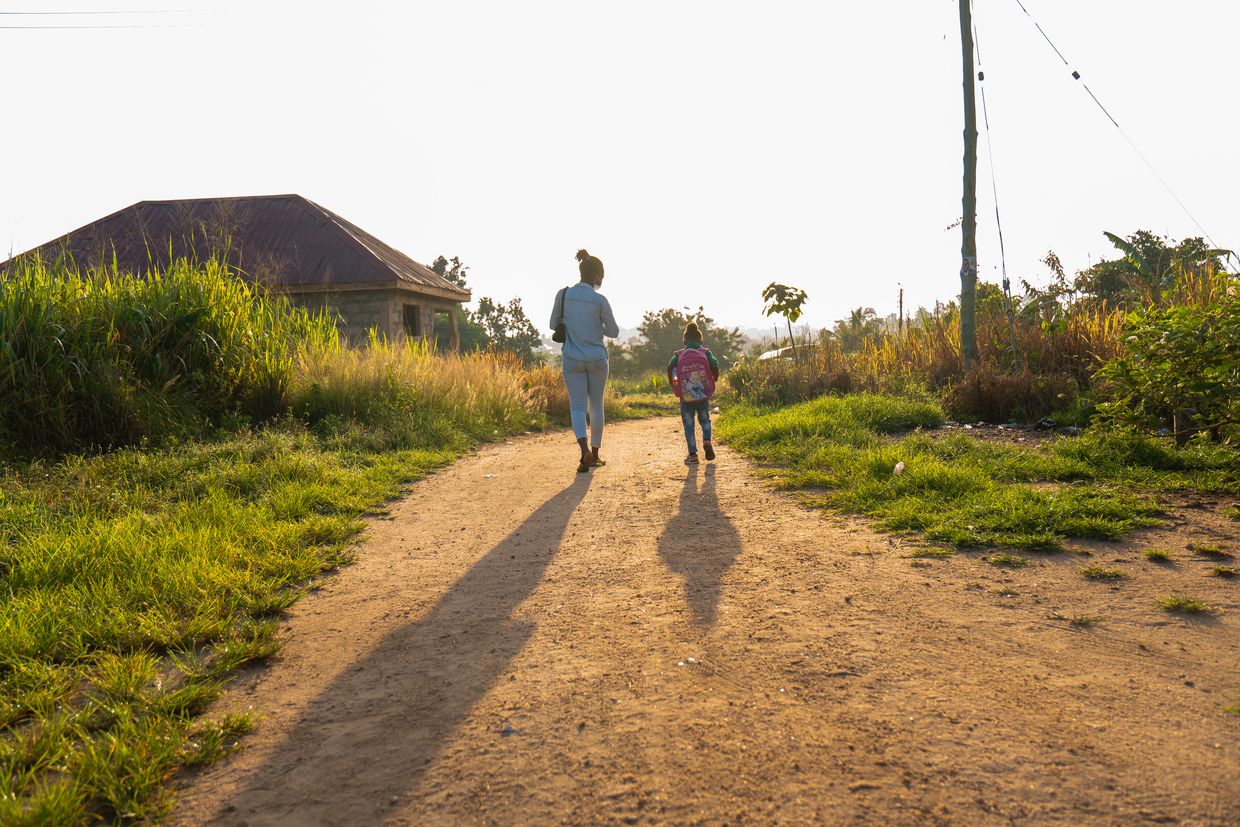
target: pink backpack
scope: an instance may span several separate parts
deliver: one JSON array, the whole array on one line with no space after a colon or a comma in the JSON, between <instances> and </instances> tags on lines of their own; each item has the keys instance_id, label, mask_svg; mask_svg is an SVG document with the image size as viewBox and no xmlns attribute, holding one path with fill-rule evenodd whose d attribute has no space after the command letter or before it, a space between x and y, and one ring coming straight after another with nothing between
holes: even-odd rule
<instances>
[{"instance_id":1,"label":"pink backpack","mask_svg":"<svg viewBox=\"0 0 1240 827\"><path fill-rule=\"evenodd\" d=\"M675 394L685 402L696 402L711 398L715 391L715 380L709 364L708 350L704 348L685 348L676 352L678 358L676 367L677 379L674 388Z\"/></svg>"}]
</instances>

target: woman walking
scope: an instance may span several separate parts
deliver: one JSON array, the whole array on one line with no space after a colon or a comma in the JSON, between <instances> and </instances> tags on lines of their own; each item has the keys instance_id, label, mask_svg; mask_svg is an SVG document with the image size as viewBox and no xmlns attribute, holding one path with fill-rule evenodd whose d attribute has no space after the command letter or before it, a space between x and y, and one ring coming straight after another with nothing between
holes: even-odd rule
<instances>
[{"instance_id":1,"label":"woman walking","mask_svg":"<svg viewBox=\"0 0 1240 827\"><path fill-rule=\"evenodd\" d=\"M559 292L555 302L551 319L551 328L559 333L563 325L562 356L563 372L570 403L571 423L581 451L577 472L584 473L605 463L599 456L604 425L604 391L608 374L608 356L603 336L616 337L620 332L608 301L598 290L605 274L602 261L582 249L575 255L579 262L580 282ZM587 444L587 412L590 438Z\"/></svg>"}]
</instances>

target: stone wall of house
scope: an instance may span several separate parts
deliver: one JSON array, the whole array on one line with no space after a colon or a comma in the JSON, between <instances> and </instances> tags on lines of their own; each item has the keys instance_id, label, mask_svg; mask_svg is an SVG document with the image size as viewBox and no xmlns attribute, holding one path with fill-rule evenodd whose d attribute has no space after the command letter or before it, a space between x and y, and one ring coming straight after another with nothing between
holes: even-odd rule
<instances>
[{"instance_id":1,"label":"stone wall of house","mask_svg":"<svg viewBox=\"0 0 1240 827\"><path fill-rule=\"evenodd\" d=\"M338 327L352 345L359 345L367 343L370 328L374 328L391 340L403 335L403 327L400 317L400 306L396 299L396 290L385 290L290 294L289 298L293 303L315 312L325 309L338 315Z\"/></svg>"},{"instance_id":2,"label":"stone wall of house","mask_svg":"<svg viewBox=\"0 0 1240 827\"><path fill-rule=\"evenodd\" d=\"M392 342L403 341L408 333L416 332L421 338L434 334L434 313L439 312L455 312L457 304L426 298L393 289L379 290L290 294L291 302L315 312L325 308L337 314L341 331L353 345L363 345L368 341L370 328L376 328Z\"/></svg>"}]
</instances>

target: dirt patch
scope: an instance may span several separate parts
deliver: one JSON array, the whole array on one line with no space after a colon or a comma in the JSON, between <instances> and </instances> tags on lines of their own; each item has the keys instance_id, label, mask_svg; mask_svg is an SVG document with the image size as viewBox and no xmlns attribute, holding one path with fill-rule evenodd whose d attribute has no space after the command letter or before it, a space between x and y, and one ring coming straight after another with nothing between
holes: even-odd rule
<instances>
[{"instance_id":1,"label":"dirt patch","mask_svg":"<svg viewBox=\"0 0 1240 827\"><path fill-rule=\"evenodd\" d=\"M1240 717L1222 712L1240 696L1240 583L1215 577L1185 548L1198 508L1175 511L1187 523L1066 553L1036 556L1025 569L999 569L972 553L941 559L909 556L918 545L870 531L856 520L806 510L793 496L772 492L725 446L716 464L685 468L678 422L665 419L621 424L607 431L608 466L586 476L573 474L573 440L561 433L495 445L420 483L371 529L358 561L294 608L285 627L288 643L275 665L238 681L217 709L253 708L266 716L239 754L189 780L173 821L182 824L576 824L599 823L1113 824L1158 821L1207 825L1240 824ZM1218 609L1199 618L1168 614L1153 603L1171 592L1193 594ZM1123 581L1086 582L1077 569L1092 559L1124 570ZM1140 554L1152 542L1174 547L1172 564L1150 564ZM1208 527L1216 542L1236 542L1235 522Z\"/></svg>"}]
</instances>

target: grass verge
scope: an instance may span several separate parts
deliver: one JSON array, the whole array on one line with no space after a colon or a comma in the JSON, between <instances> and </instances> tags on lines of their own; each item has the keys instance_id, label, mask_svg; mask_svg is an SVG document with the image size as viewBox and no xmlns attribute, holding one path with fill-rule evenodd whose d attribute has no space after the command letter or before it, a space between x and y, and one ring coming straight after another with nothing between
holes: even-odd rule
<instances>
[{"instance_id":1,"label":"grass verge","mask_svg":"<svg viewBox=\"0 0 1240 827\"><path fill-rule=\"evenodd\" d=\"M1059 438L1037 448L983 440L957 433L933 433L945 417L934 403L878 395L860 394L819 399L775 410L741 406L727 410L718 422L721 439L766 466L781 488L807 490L811 502L870 517L885 530L917 532L951 546L1055 550L1067 538L1116 539L1135 528L1156 525L1160 509L1149 493L1156 491L1202 489L1236 491L1240 486L1240 465L1230 450L1205 445L1179 450L1149 438L1120 434Z\"/></svg>"}]
</instances>

